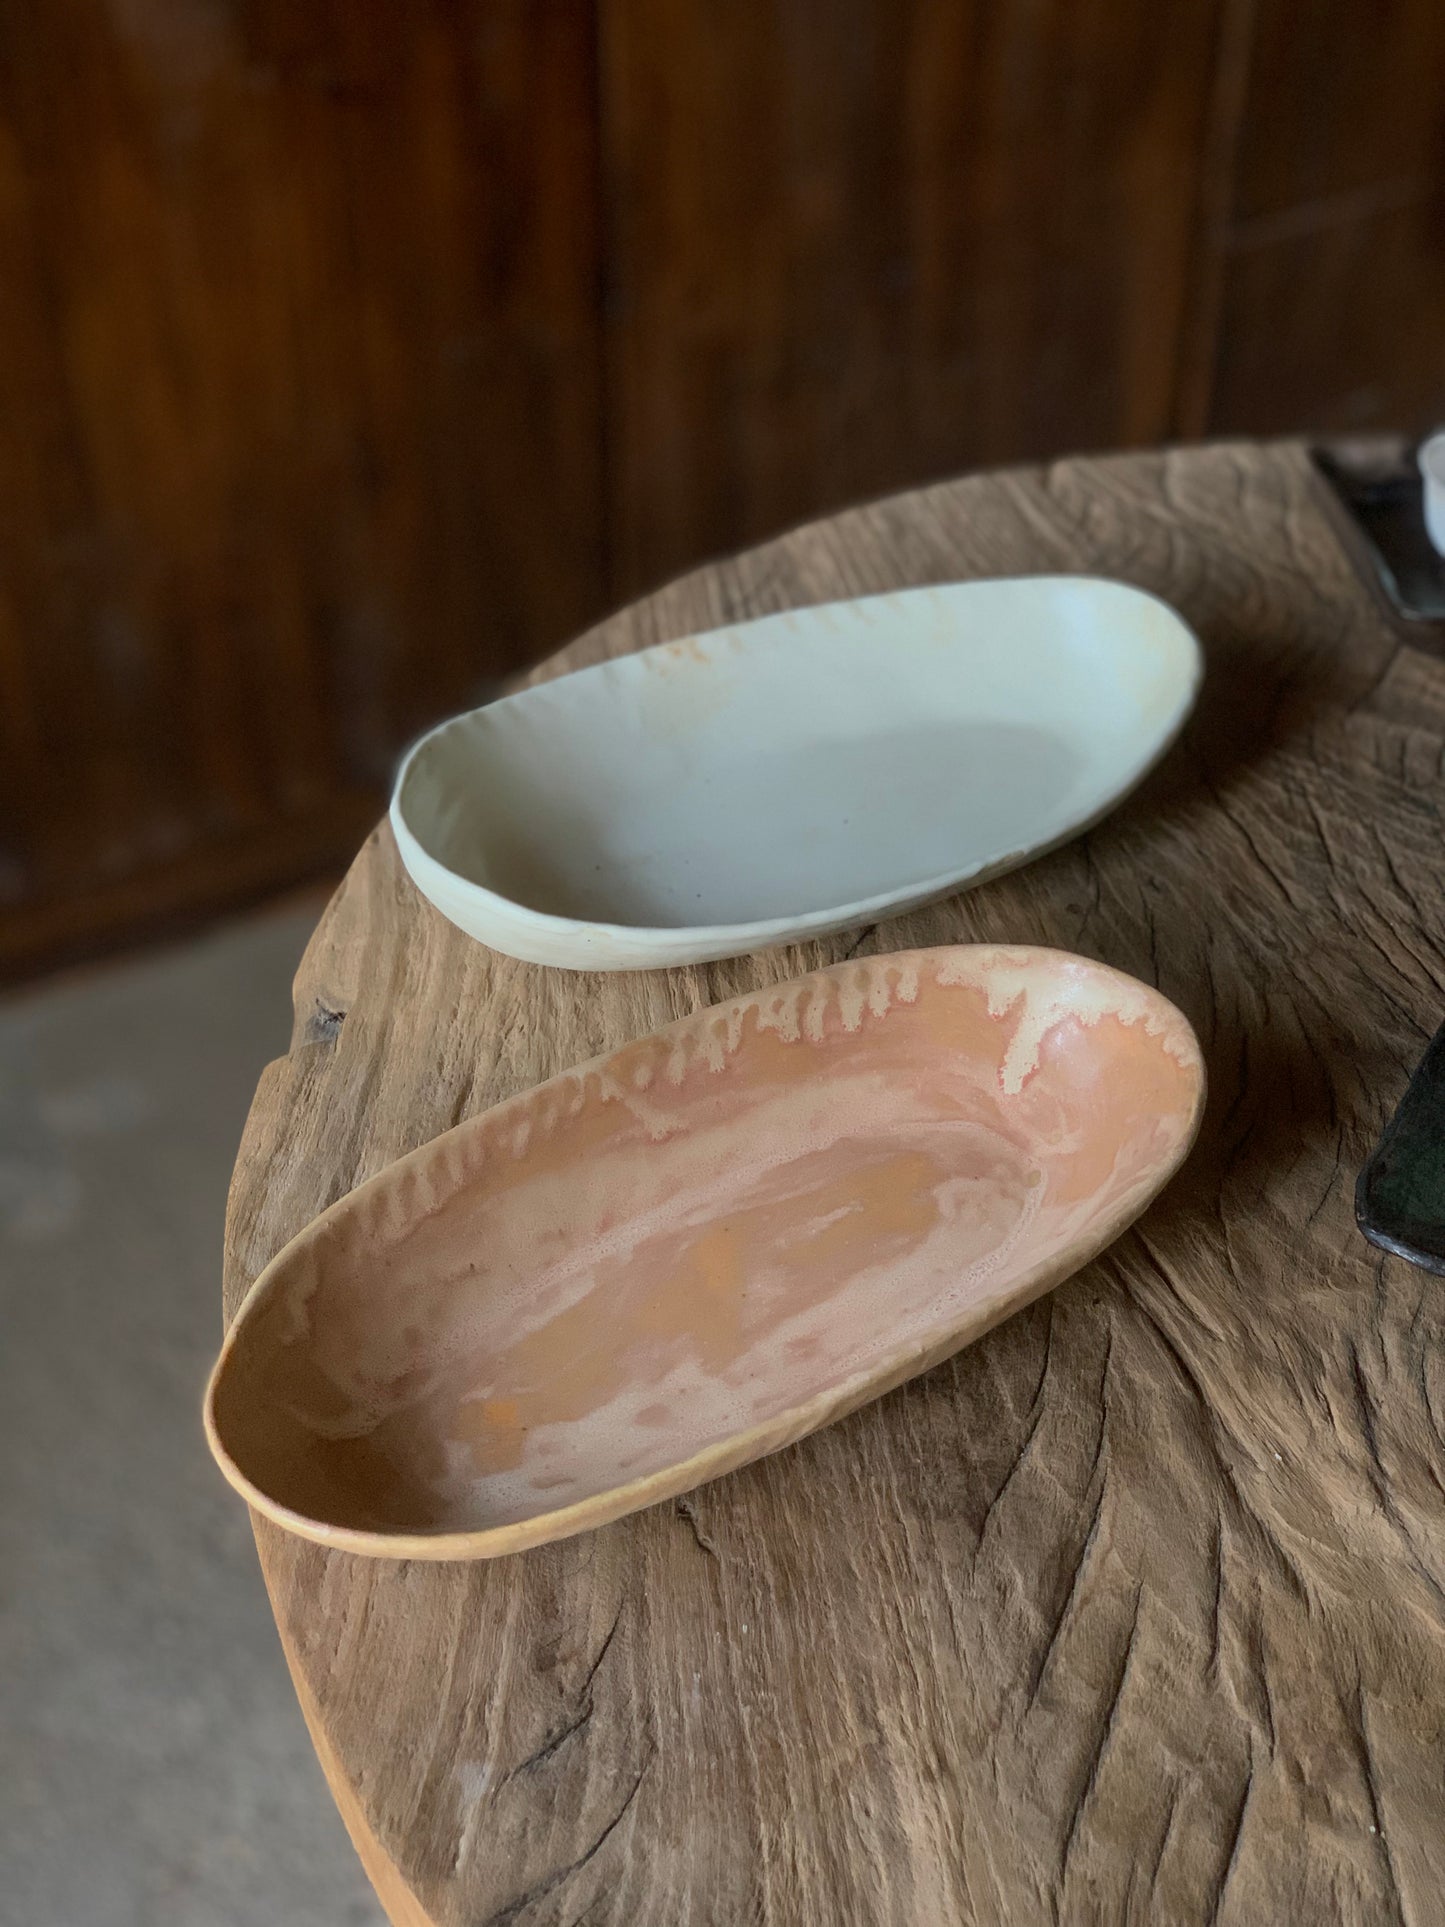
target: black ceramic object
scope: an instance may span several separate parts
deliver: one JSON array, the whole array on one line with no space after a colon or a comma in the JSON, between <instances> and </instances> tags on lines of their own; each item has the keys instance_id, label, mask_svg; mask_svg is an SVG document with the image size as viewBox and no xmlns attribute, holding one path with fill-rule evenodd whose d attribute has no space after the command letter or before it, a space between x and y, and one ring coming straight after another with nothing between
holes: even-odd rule
<instances>
[{"instance_id":1,"label":"black ceramic object","mask_svg":"<svg viewBox=\"0 0 1445 1927\"><path fill-rule=\"evenodd\" d=\"M1445 559L1433 549L1424 522L1422 484L1415 449L1405 444L1380 442L1313 449L1313 461L1327 488L1347 550L1410 642L1427 651L1445 654ZM1445 1030L1443 1026L1430 1044L1384 1134L1356 1183L1356 1218L1362 1233L1373 1243L1435 1273L1445 1275Z\"/></svg>"},{"instance_id":2,"label":"black ceramic object","mask_svg":"<svg viewBox=\"0 0 1445 1927\"><path fill-rule=\"evenodd\" d=\"M1445 637L1445 560L1434 550L1425 526L1422 481L1413 447L1389 453L1351 455L1346 447L1314 449L1314 464L1330 489L1358 568L1384 600L1393 616L1413 627L1412 640L1424 648L1440 650Z\"/></svg>"},{"instance_id":3,"label":"black ceramic object","mask_svg":"<svg viewBox=\"0 0 1445 1927\"><path fill-rule=\"evenodd\" d=\"M1437 1274L1445 1275L1445 1029L1443 1025L1430 1043L1376 1149L1361 1172L1356 1189L1356 1217L1361 1230L1373 1243Z\"/></svg>"}]
</instances>

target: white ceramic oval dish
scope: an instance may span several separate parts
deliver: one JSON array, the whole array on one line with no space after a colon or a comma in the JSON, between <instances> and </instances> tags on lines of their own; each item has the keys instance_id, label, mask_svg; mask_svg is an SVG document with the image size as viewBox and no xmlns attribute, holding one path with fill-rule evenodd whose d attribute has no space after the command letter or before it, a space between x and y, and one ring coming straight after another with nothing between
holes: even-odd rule
<instances>
[{"instance_id":1,"label":"white ceramic oval dish","mask_svg":"<svg viewBox=\"0 0 1445 1927\"><path fill-rule=\"evenodd\" d=\"M445 722L418 742L401 767L390 816L405 867L422 893L458 927L496 949L531 962L582 969L645 968L704 961L822 935L916 906L1012 869L1090 827L1132 789L1168 747L1193 705L1203 670L1198 642L1183 620L1158 598L1121 583L1086 577L1033 577L919 588L771 616L607 661Z\"/></svg>"}]
</instances>

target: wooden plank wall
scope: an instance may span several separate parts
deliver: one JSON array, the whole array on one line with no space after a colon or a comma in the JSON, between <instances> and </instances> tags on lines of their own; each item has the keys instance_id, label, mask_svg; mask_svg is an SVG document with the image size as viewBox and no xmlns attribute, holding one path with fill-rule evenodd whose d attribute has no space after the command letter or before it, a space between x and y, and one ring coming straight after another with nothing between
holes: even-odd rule
<instances>
[{"instance_id":1,"label":"wooden plank wall","mask_svg":"<svg viewBox=\"0 0 1445 1927\"><path fill-rule=\"evenodd\" d=\"M313 0L0 0L0 974L14 975L171 916L213 908L343 859L372 817L400 745L618 601L697 560L848 500L971 466L1198 434L1421 426L1445 414L1445 10L1431 0L740 0Z\"/></svg>"},{"instance_id":2,"label":"wooden plank wall","mask_svg":"<svg viewBox=\"0 0 1445 1927\"><path fill-rule=\"evenodd\" d=\"M1247 63L1238 102L1227 203L1202 240L1207 264L1220 289L1201 382L1180 427L1185 434L1275 434L1306 426L1342 434L1377 427L1425 428L1445 419L1445 4L1429 0L1249 0Z\"/></svg>"},{"instance_id":3,"label":"wooden plank wall","mask_svg":"<svg viewBox=\"0 0 1445 1927\"><path fill-rule=\"evenodd\" d=\"M589 620L603 601L594 29L588 0L367 0L0 0L0 880L0 966L14 969L168 912L220 903L346 856L369 827L398 746L425 723L484 694L497 676Z\"/></svg>"},{"instance_id":4,"label":"wooden plank wall","mask_svg":"<svg viewBox=\"0 0 1445 1927\"><path fill-rule=\"evenodd\" d=\"M830 0L742 7L720 0L681 10L666 0L626 0L604 13L604 134L618 311L609 349L612 538L621 588L630 593L680 567L835 505L970 466L1159 439L1170 432L1177 346L1192 262L1198 169L1211 91L1216 0Z\"/></svg>"}]
</instances>

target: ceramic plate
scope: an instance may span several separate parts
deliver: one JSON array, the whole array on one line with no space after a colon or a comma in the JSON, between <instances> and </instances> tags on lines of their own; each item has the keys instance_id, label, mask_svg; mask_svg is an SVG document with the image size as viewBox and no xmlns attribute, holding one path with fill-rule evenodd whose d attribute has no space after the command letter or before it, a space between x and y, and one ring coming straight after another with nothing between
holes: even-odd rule
<instances>
[{"instance_id":1,"label":"ceramic plate","mask_svg":"<svg viewBox=\"0 0 1445 1927\"><path fill-rule=\"evenodd\" d=\"M1199 1049L1185 1018L1154 991L1101 965L1051 951L963 947L854 961L713 1009L469 1120L378 1175L306 1229L258 1278L233 1324L207 1393L207 1435L224 1472L252 1503L295 1532L350 1550L411 1557L485 1557L560 1538L684 1490L799 1438L944 1357L1081 1266L1141 1210L1188 1151L1204 1093Z\"/></svg>"},{"instance_id":2,"label":"ceramic plate","mask_svg":"<svg viewBox=\"0 0 1445 1927\"><path fill-rule=\"evenodd\" d=\"M507 954L539 963L602 969L671 965L739 954L899 911L1012 868L1091 825L1137 783L1173 738L1193 703L1202 670L1196 639L1173 610L1142 591L1106 580L1049 577L926 588L779 615L606 662L446 723L419 742L403 766L392 804L392 822L405 865L421 891L460 928Z\"/></svg>"}]
</instances>

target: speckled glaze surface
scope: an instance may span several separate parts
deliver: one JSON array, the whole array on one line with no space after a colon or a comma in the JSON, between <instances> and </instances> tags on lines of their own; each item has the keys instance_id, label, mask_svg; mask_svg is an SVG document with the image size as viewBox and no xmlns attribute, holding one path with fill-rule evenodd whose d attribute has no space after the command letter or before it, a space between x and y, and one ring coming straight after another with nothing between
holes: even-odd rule
<instances>
[{"instance_id":1,"label":"speckled glaze surface","mask_svg":"<svg viewBox=\"0 0 1445 1927\"><path fill-rule=\"evenodd\" d=\"M521 1095L422 1147L337 1204L289 1245L256 1281L229 1334L206 1397L207 1436L232 1484L283 1525L327 1543L393 1556L478 1557L517 1550L599 1524L787 1444L944 1357L1079 1267L1136 1216L1185 1156L1198 1124L1205 1080L1188 1022L1154 990L1101 965L1050 950L961 947L853 961L713 1009Z\"/></svg>"}]
</instances>

